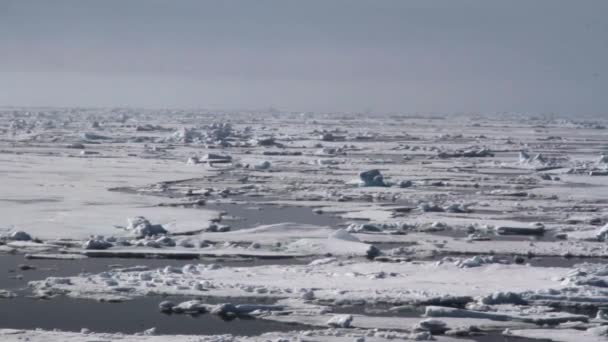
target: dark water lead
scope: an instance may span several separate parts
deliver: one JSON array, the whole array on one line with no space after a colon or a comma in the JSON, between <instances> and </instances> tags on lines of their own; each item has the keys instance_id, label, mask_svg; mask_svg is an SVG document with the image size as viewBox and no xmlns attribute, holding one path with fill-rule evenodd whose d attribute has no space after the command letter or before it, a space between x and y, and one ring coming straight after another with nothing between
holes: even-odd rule
<instances>
[{"instance_id":1,"label":"dark water lead","mask_svg":"<svg viewBox=\"0 0 608 342\"><path fill-rule=\"evenodd\" d=\"M608 263L608 258L592 257L573 257L551 256L540 256L538 257L534 257L527 260L526 263L530 263L532 266L539 267L572 267L578 264L588 263L599 264L604 264Z\"/></svg>"},{"instance_id":2,"label":"dark water lead","mask_svg":"<svg viewBox=\"0 0 608 342\"><path fill-rule=\"evenodd\" d=\"M0 299L0 328L27 329L57 329L67 331L80 331L83 327L95 332L110 332L133 333L156 327L159 334L217 334L254 335L274 331L288 331L297 329L298 325L240 317L227 321L215 315L206 314L195 317L184 315L169 315L161 313L158 308L158 304L165 299L161 297L144 297L121 303L112 303L57 297L50 300L41 300L25 297L26 292L15 298L9 299ZM51 276L67 277L76 275L83 272L92 273L102 272L115 267L129 267L143 265L153 268L161 268L169 265L177 267L195 263L215 263L227 266L254 266L288 262L284 260L271 260L227 261L215 259L209 260L134 259L106 258L91 258L75 260L47 260L43 259L29 260L22 255L10 255L0 255L0 270L4 270L4 276L0 276L0 288L15 290L26 287L28 281L44 279ZM233 302L237 300L212 298L204 300L210 304L225 302ZM194 299L170 297L171 301L178 302ZM35 268L28 270L21 270L19 265L27 265ZM250 304L253 299L240 299Z\"/></svg>"},{"instance_id":3,"label":"dark water lead","mask_svg":"<svg viewBox=\"0 0 608 342\"><path fill-rule=\"evenodd\" d=\"M121 303L112 303L57 297L50 300L41 300L23 297L0 300L0 328L23 329L33 329L40 328L45 330L58 329L64 331L81 331L82 327L94 332L120 333L131 334L155 327L158 334L182 334L187 335L194 334L201 335L228 334L250 336L276 331L289 331L308 328L305 326L250 318L238 317L228 321L216 315L206 314L195 316L171 314L164 314L159 311L158 304L164 299L160 297L144 297ZM193 298L182 298L186 300Z\"/></svg>"},{"instance_id":4,"label":"dark water lead","mask_svg":"<svg viewBox=\"0 0 608 342\"><path fill-rule=\"evenodd\" d=\"M552 342L552 340L546 339L534 339L522 337L510 336L506 336L499 332L493 332L489 333L484 333L479 335L475 335L469 336L465 339L472 340L478 342Z\"/></svg>"},{"instance_id":5,"label":"dark water lead","mask_svg":"<svg viewBox=\"0 0 608 342\"><path fill-rule=\"evenodd\" d=\"M346 224L344 219L328 214L315 214L311 207L284 206L252 203L246 204L237 203L233 204L222 204L210 202L206 206L206 208L227 212L221 222L223 224L229 225L232 231L247 228L252 228L259 225L267 225L288 222L313 225L335 227Z\"/></svg>"}]
</instances>

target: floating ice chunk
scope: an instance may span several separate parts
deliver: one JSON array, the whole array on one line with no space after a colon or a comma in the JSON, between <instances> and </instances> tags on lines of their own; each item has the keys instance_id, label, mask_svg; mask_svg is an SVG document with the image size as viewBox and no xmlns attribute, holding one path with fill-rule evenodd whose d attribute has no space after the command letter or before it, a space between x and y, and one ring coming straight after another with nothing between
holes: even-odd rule
<instances>
[{"instance_id":1,"label":"floating ice chunk","mask_svg":"<svg viewBox=\"0 0 608 342\"><path fill-rule=\"evenodd\" d=\"M485 148L480 148L482 149L469 149L464 151L463 154L464 157L493 157L494 155L489 149Z\"/></svg>"},{"instance_id":2,"label":"floating ice chunk","mask_svg":"<svg viewBox=\"0 0 608 342\"><path fill-rule=\"evenodd\" d=\"M104 250L112 247L114 245L113 244L109 242L102 237L93 237L85 242L83 245L83 248L89 250Z\"/></svg>"},{"instance_id":3,"label":"floating ice chunk","mask_svg":"<svg viewBox=\"0 0 608 342\"><path fill-rule=\"evenodd\" d=\"M304 290L301 295L300 298L304 300L309 301L315 299L315 294L313 290Z\"/></svg>"},{"instance_id":4,"label":"floating ice chunk","mask_svg":"<svg viewBox=\"0 0 608 342\"><path fill-rule=\"evenodd\" d=\"M424 212L443 212L444 210L443 208L432 202L428 203L424 202L426 203L423 203L419 204L418 209Z\"/></svg>"},{"instance_id":5,"label":"floating ice chunk","mask_svg":"<svg viewBox=\"0 0 608 342\"><path fill-rule=\"evenodd\" d=\"M44 282L46 286L47 287L51 287L54 285L70 285L72 284L70 278L54 277L48 277Z\"/></svg>"},{"instance_id":6,"label":"floating ice chunk","mask_svg":"<svg viewBox=\"0 0 608 342\"><path fill-rule=\"evenodd\" d=\"M377 226L373 224L367 223L362 224L352 223L346 229L347 232L351 233L355 233L376 232L380 232L383 230Z\"/></svg>"},{"instance_id":7,"label":"floating ice chunk","mask_svg":"<svg viewBox=\"0 0 608 342\"><path fill-rule=\"evenodd\" d=\"M179 274L183 273L182 270L182 269L172 266L166 266L162 271L163 274Z\"/></svg>"},{"instance_id":8,"label":"floating ice chunk","mask_svg":"<svg viewBox=\"0 0 608 342\"><path fill-rule=\"evenodd\" d=\"M139 246L141 246L153 248L160 248L161 246L159 243L154 240L139 240L136 245Z\"/></svg>"},{"instance_id":9,"label":"floating ice chunk","mask_svg":"<svg viewBox=\"0 0 608 342\"><path fill-rule=\"evenodd\" d=\"M380 171L376 169L371 169L373 170L364 171L359 174L359 177L362 183L361 184L362 186L371 187L385 187L389 186L384 182L383 176Z\"/></svg>"},{"instance_id":10,"label":"floating ice chunk","mask_svg":"<svg viewBox=\"0 0 608 342\"><path fill-rule=\"evenodd\" d=\"M462 151L455 151L451 152L447 151L439 151L436 155L440 158L456 158L465 157L469 158L482 157L492 157L495 155L491 151L485 148L477 149L473 148Z\"/></svg>"},{"instance_id":11,"label":"floating ice chunk","mask_svg":"<svg viewBox=\"0 0 608 342\"><path fill-rule=\"evenodd\" d=\"M179 239L176 243L178 246L188 248L193 248L196 246L194 240L189 238L182 238L184 239Z\"/></svg>"},{"instance_id":12,"label":"floating ice chunk","mask_svg":"<svg viewBox=\"0 0 608 342\"><path fill-rule=\"evenodd\" d=\"M526 163L533 164L538 164L542 165L547 163L547 161L545 157L541 154L537 154L533 157L532 157L528 154L524 154L520 153L520 162Z\"/></svg>"},{"instance_id":13,"label":"floating ice chunk","mask_svg":"<svg viewBox=\"0 0 608 342\"><path fill-rule=\"evenodd\" d=\"M176 306L175 305L173 302L169 301L161 301L163 302L159 303L159 310L163 312L168 312L172 311L172 308Z\"/></svg>"},{"instance_id":14,"label":"floating ice chunk","mask_svg":"<svg viewBox=\"0 0 608 342\"><path fill-rule=\"evenodd\" d=\"M328 132L327 132L320 135L320 139L323 141L334 141L335 139L334 135L332 133Z\"/></svg>"},{"instance_id":15,"label":"floating ice chunk","mask_svg":"<svg viewBox=\"0 0 608 342\"><path fill-rule=\"evenodd\" d=\"M32 237L27 233L23 231L15 231L11 233L10 233L8 237L9 240L16 241L31 241L32 239Z\"/></svg>"},{"instance_id":16,"label":"floating ice chunk","mask_svg":"<svg viewBox=\"0 0 608 342\"><path fill-rule=\"evenodd\" d=\"M235 133L233 129L231 124L227 122L222 123L214 123L208 127L207 136L212 139L218 140L222 140L227 138Z\"/></svg>"},{"instance_id":17,"label":"floating ice chunk","mask_svg":"<svg viewBox=\"0 0 608 342\"><path fill-rule=\"evenodd\" d=\"M608 239L608 224L607 224L597 230L596 236L599 241L607 241Z\"/></svg>"},{"instance_id":18,"label":"floating ice chunk","mask_svg":"<svg viewBox=\"0 0 608 342\"><path fill-rule=\"evenodd\" d=\"M251 304L239 304L234 306L234 313L241 315L246 315L254 313L258 313L266 311L279 311L284 309L284 306L278 305Z\"/></svg>"},{"instance_id":19,"label":"floating ice chunk","mask_svg":"<svg viewBox=\"0 0 608 342\"><path fill-rule=\"evenodd\" d=\"M263 161L254 165L254 169L261 170L265 170L270 168L271 167L271 163L268 161Z\"/></svg>"},{"instance_id":20,"label":"floating ice chunk","mask_svg":"<svg viewBox=\"0 0 608 342\"><path fill-rule=\"evenodd\" d=\"M197 274L199 273L197 268L195 265L191 264L187 264L182 267L182 273L187 274Z\"/></svg>"},{"instance_id":21,"label":"floating ice chunk","mask_svg":"<svg viewBox=\"0 0 608 342\"><path fill-rule=\"evenodd\" d=\"M408 340L419 341L430 341L435 340L435 339L430 332L426 331L421 331L423 332L413 332L409 334L407 338Z\"/></svg>"},{"instance_id":22,"label":"floating ice chunk","mask_svg":"<svg viewBox=\"0 0 608 342\"><path fill-rule=\"evenodd\" d=\"M260 138L252 139L251 142L253 145L264 146L271 146L276 145L276 141L274 137L262 137Z\"/></svg>"},{"instance_id":23,"label":"floating ice chunk","mask_svg":"<svg viewBox=\"0 0 608 342\"><path fill-rule=\"evenodd\" d=\"M519 162L523 164L524 163L528 163L530 161L531 157L526 151L520 151L519 154Z\"/></svg>"},{"instance_id":24,"label":"floating ice chunk","mask_svg":"<svg viewBox=\"0 0 608 342\"><path fill-rule=\"evenodd\" d=\"M335 315L327 321L327 325L331 327L340 328L350 328L353 320L353 316L351 315Z\"/></svg>"},{"instance_id":25,"label":"floating ice chunk","mask_svg":"<svg viewBox=\"0 0 608 342\"><path fill-rule=\"evenodd\" d=\"M146 336L152 336L157 334L157 329L154 327L151 328L143 331L142 334Z\"/></svg>"},{"instance_id":26,"label":"floating ice chunk","mask_svg":"<svg viewBox=\"0 0 608 342\"><path fill-rule=\"evenodd\" d=\"M547 157L541 154L537 154L533 157L525 151L520 151L519 156L519 163L529 165L536 167L555 167L559 166L569 159L560 157Z\"/></svg>"},{"instance_id":27,"label":"floating ice chunk","mask_svg":"<svg viewBox=\"0 0 608 342\"><path fill-rule=\"evenodd\" d=\"M314 153L314 154L318 156L330 156L341 155L345 154L344 150L341 148L329 147L325 147L318 150Z\"/></svg>"},{"instance_id":28,"label":"floating ice chunk","mask_svg":"<svg viewBox=\"0 0 608 342\"><path fill-rule=\"evenodd\" d=\"M0 298L8 299L9 298L14 298L18 295L8 290L6 290L0 289Z\"/></svg>"},{"instance_id":29,"label":"floating ice chunk","mask_svg":"<svg viewBox=\"0 0 608 342\"><path fill-rule=\"evenodd\" d=\"M184 143L191 143L199 140L202 138L202 134L198 131L192 128L189 128L183 127L172 134L170 138L167 140L172 141Z\"/></svg>"},{"instance_id":30,"label":"floating ice chunk","mask_svg":"<svg viewBox=\"0 0 608 342\"><path fill-rule=\"evenodd\" d=\"M150 223L147 219L141 216L135 216L137 217L129 218L127 220L128 223L127 228L128 230L132 230L141 225L149 225Z\"/></svg>"},{"instance_id":31,"label":"floating ice chunk","mask_svg":"<svg viewBox=\"0 0 608 342\"><path fill-rule=\"evenodd\" d=\"M356 237L344 229L340 229L331 233L329 236L330 239L335 239L347 241L356 242L360 242L360 240Z\"/></svg>"},{"instance_id":32,"label":"floating ice chunk","mask_svg":"<svg viewBox=\"0 0 608 342\"><path fill-rule=\"evenodd\" d=\"M231 230L230 226L226 225L220 225L213 223L212 222L205 230L205 231L210 232L226 232Z\"/></svg>"},{"instance_id":33,"label":"floating ice chunk","mask_svg":"<svg viewBox=\"0 0 608 342\"><path fill-rule=\"evenodd\" d=\"M417 331L427 331L433 335L437 334L441 334L448 330L447 325L446 323L440 320L434 319L425 319L416 324L417 325L413 328Z\"/></svg>"},{"instance_id":34,"label":"floating ice chunk","mask_svg":"<svg viewBox=\"0 0 608 342\"><path fill-rule=\"evenodd\" d=\"M210 264L206 266L205 269L210 270L217 270L222 268L223 267L219 264Z\"/></svg>"},{"instance_id":35,"label":"floating ice chunk","mask_svg":"<svg viewBox=\"0 0 608 342\"><path fill-rule=\"evenodd\" d=\"M141 238L149 236L159 235L168 233L162 225L157 224L153 225L145 218L141 216L136 217L128 219L128 223L127 230L131 231L132 235L133 235L137 238Z\"/></svg>"},{"instance_id":36,"label":"floating ice chunk","mask_svg":"<svg viewBox=\"0 0 608 342\"><path fill-rule=\"evenodd\" d=\"M522 295L512 292L495 292L490 295L480 298L480 303L488 305L509 304L524 305L528 303L520 296Z\"/></svg>"},{"instance_id":37,"label":"floating ice chunk","mask_svg":"<svg viewBox=\"0 0 608 342\"><path fill-rule=\"evenodd\" d=\"M470 209L468 207L468 205L459 203L454 203L444 208L445 211L451 213L466 213L470 212Z\"/></svg>"},{"instance_id":38,"label":"floating ice chunk","mask_svg":"<svg viewBox=\"0 0 608 342\"><path fill-rule=\"evenodd\" d=\"M409 180L402 180L401 182L400 180L399 187L402 188L408 188L413 186L413 182Z\"/></svg>"},{"instance_id":39,"label":"floating ice chunk","mask_svg":"<svg viewBox=\"0 0 608 342\"><path fill-rule=\"evenodd\" d=\"M200 161L198 157L194 156L193 157L189 157L186 163L190 165L195 165L200 163Z\"/></svg>"},{"instance_id":40,"label":"floating ice chunk","mask_svg":"<svg viewBox=\"0 0 608 342\"><path fill-rule=\"evenodd\" d=\"M317 165L325 166L330 165L336 165L341 164L344 162L339 160L333 159L317 159L316 162Z\"/></svg>"},{"instance_id":41,"label":"floating ice chunk","mask_svg":"<svg viewBox=\"0 0 608 342\"><path fill-rule=\"evenodd\" d=\"M144 124L140 124L135 127L135 131L138 132L144 132L159 131L163 131L172 130L158 125Z\"/></svg>"},{"instance_id":42,"label":"floating ice chunk","mask_svg":"<svg viewBox=\"0 0 608 342\"><path fill-rule=\"evenodd\" d=\"M174 240L167 236L163 236L155 240L155 242L159 244L160 246L171 247L177 246Z\"/></svg>"},{"instance_id":43,"label":"floating ice chunk","mask_svg":"<svg viewBox=\"0 0 608 342\"><path fill-rule=\"evenodd\" d=\"M486 259L480 256L474 256L474 257L462 260L458 260L456 263L457 266L461 268L466 268L479 267L483 265L483 264L490 263Z\"/></svg>"},{"instance_id":44,"label":"floating ice chunk","mask_svg":"<svg viewBox=\"0 0 608 342\"><path fill-rule=\"evenodd\" d=\"M106 140L111 138L104 136L94 133L88 132L84 132L81 134L81 138L84 140Z\"/></svg>"},{"instance_id":45,"label":"floating ice chunk","mask_svg":"<svg viewBox=\"0 0 608 342\"><path fill-rule=\"evenodd\" d=\"M232 314L236 313L236 306L230 303L222 303L224 304L219 304L213 307L210 311L212 314L221 315L219 316L227 315L232 313Z\"/></svg>"},{"instance_id":46,"label":"floating ice chunk","mask_svg":"<svg viewBox=\"0 0 608 342\"><path fill-rule=\"evenodd\" d=\"M173 306L171 310L176 313L202 313L207 311L207 308L205 304L198 300L189 300L191 301L186 301L178 304L178 305Z\"/></svg>"}]
</instances>

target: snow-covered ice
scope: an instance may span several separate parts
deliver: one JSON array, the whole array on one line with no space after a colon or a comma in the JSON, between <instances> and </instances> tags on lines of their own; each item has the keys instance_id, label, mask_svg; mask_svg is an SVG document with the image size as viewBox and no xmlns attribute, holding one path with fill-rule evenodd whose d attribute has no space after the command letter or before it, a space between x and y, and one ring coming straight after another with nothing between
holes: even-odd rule
<instances>
[{"instance_id":1,"label":"snow-covered ice","mask_svg":"<svg viewBox=\"0 0 608 342\"><path fill-rule=\"evenodd\" d=\"M33 279L26 291L42 298L66 297L118 301L157 296L159 312L238 315L275 322L307 324L316 328L244 338L232 335L196 337L203 341L290 340L378 341L402 339L450 341L479 331L564 341L597 341L605 338L608 272L602 259L608 256L607 174L605 121L589 122L509 115L502 118L464 115L429 118L400 115L371 117L361 114L323 114L114 109L0 109L0 188L0 252L26 254L30 259L75 262L89 258L139 258L143 267L150 258L193 259L185 266L110 268L106 271ZM0 339L9 341L112 340L159 341L166 337L150 326L137 335L32 330L0 330ZM239 267L227 265L226 260L276 260L274 265ZM232 304L231 298L253 298L273 303ZM404 317L399 308L414 307L415 317ZM6 301L22 292L5 289ZM204 302L203 297L222 300L222 304ZM534 263L542 257L549 258L545 265ZM191 339L187 336L171 336L176 341ZM263 215L277 216L258 223ZM580 258L578 263L561 257Z\"/></svg>"}]
</instances>

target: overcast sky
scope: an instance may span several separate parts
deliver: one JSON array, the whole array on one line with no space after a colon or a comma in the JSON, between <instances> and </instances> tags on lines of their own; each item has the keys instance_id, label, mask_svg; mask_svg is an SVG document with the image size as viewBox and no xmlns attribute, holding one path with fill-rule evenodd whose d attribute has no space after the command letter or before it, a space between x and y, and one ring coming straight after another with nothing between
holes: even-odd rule
<instances>
[{"instance_id":1,"label":"overcast sky","mask_svg":"<svg viewBox=\"0 0 608 342\"><path fill-rule=\"evenodd\" d=\"M271 106L287 110L319 111L472 112L592 113L608 115L608 0L419 0L237 0L52 0L0 0L0 105L195 107L216 108L265 108Z\"/></svg>"}]
</instances>

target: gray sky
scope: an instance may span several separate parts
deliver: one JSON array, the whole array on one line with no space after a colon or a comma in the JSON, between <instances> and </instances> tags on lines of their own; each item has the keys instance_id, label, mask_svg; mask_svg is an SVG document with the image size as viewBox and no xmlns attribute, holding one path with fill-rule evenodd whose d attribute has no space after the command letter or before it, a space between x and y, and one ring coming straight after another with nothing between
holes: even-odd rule
<instances>
[{"instance_id":1,"label":"gray sky","mask_svg":"<svg viewBox=\"0 0 608 342\"><path fill-rule=\"evenodd\" d=\"M608 114L608 0L418 0L214 0L0 0L0 105L195 107L218 108L263 108L271 106L289 110L338 111L461 112L503 112L507 111Z\"/></svg>"}]
</instances>

